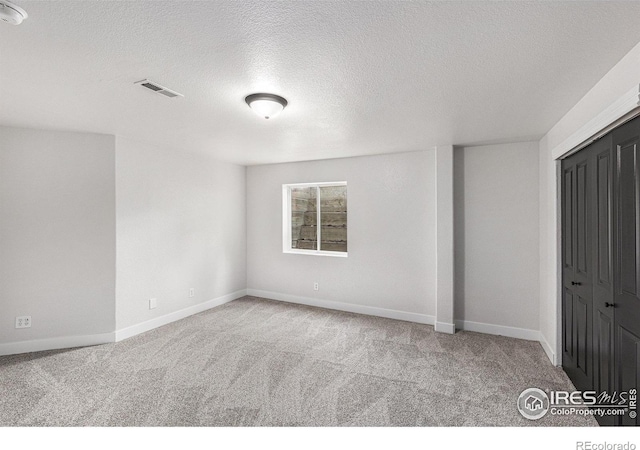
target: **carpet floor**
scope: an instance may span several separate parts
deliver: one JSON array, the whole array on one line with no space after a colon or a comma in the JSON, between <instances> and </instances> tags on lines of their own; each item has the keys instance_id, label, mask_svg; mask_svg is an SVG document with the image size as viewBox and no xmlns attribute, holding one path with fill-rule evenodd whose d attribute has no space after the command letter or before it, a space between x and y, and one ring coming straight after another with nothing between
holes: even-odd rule
<instances>
[{"instance_id":1,"label":"carpet floor","mask_svg":"<svg viewBox=\"0 0 640 450\"><path fill-rule=\"evenodd\" d=\"M0 357L0 425L7 426L597 426L593 417L548 415L536 422L522 418L516 408L516 398L528 386L554 390L574 390L564 371L551 365L538 342L461 331L453 335L435 333L431 326L246 297L117 343L83 348Z\"/></svg>"}]
</instances>

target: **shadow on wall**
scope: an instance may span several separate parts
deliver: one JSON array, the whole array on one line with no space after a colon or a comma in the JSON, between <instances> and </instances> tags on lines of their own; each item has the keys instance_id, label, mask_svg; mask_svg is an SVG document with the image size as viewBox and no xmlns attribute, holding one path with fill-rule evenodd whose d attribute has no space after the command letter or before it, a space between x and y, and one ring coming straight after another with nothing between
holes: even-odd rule
<instances>
[{"instance_id":1,"label":"shadow on wall","mask_svg":"<svg viewBox=\"0 0 640 450\"><path fill-rule=\"evenodd\" d=\"M464 188L465 173L464 164L464 148L454 148L454 186L453 190L454 206L454 309L454 320L465 320L465 221Z\"/></svg>"}]
</instances>

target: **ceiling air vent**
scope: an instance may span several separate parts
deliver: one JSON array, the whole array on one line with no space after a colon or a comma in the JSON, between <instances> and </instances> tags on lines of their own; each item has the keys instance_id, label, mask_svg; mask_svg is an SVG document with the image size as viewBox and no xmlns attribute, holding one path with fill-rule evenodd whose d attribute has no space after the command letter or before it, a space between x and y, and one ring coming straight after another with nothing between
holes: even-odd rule
<instances>
[{"instance_id":1,"label":"ceiling air vent","mask_svg":"<svg viewBox=\"0 0 640 450\"><path fill-rule=\"evenodd\" d=\"M183 94L178 93L167 88L159 84L147 79L135 82L134 84L138 84L156 93L171 98L178 97L184 97Z\"/></svg>"}]
</instances>

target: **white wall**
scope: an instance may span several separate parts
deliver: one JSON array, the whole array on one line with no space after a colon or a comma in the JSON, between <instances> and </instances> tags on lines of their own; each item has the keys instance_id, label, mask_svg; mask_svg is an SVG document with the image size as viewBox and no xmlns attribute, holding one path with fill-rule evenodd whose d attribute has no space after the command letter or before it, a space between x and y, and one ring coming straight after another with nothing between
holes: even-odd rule
<instances>
[{"instance_id":1,"label":"white wall","mask_svg":"<svg viewBox=\"0 0 640 450\"><path fill-rule=\"evenodd\" d=\"M115 323L115 140L113 136L0 127L0 344L73 336L95 335L113 332ZM32 315L32 327L28 329L14 329L16 315ZM26 346L25 351L39 348Z\"/></svg>"},{"instance_id":2,"label":"white wall","mask_svg":"<svg viewBox=\"0 0 640 450\"><path fill-rule=\"evenodd\" d=\"M248 284L249 292L258 291L260 295L274 295L294 301L307 300L340 302L344 304L431 316L435 315L435 155L433 149L421 152L247 167L247 212ZM291 254L282 254L282 185L291 183L348 181L348 258ZM312 289L316 280L319 284L319 292ZM411 316L415 320L425 320L422 316Z\"/></svg>"},{"instance_id":3,"label":"white wall","mask_svg":"<svg viewBox=\"0 0 640 450\"><path fill-rule=\"evenodd\" d=\"M245 168L175 149L162 148L118 137L116 144L117 249L116 328L119 330L246 289L246 221ZM157 297L158 307L149 311L148 299ZM189 288L195 288L195 297L188 298Z\"/></svg>"},{"instance_id":4,"label":"white wall","mask_svg":"<svg viewBox=\"0 0 640 450\"><path fill-rule=\"evenodd\" d=\"M558 228L556 162L552 153L557 146L640 82L640 44L638 44L591 89L542 139L539 144L540 192L540 329L545 349L552 360L559 364L560 341L559 336L559 309Z\"/></svg>"},{"instance_id":5,"label":"white wall","mask_svg":"<svg viewBox=\"0 0 640 450\"><path fill-rule=\"evenodd\" d=\"M538 146L537 142L522 143L460 148L456 148L454 155L455 273L455 316L458 321L473 322L532 330L529 336L534 337L539 326L539 251Z\"/></svg>"}]
</instances>

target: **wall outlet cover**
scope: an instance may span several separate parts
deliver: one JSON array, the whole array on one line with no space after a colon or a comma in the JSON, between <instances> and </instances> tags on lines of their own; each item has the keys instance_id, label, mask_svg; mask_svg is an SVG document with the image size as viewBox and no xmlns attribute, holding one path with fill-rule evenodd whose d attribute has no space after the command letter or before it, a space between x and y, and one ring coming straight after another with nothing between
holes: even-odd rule
<instances>
[{"instance_id":1,"label":"wall outlet cover","mask_svg":"<svg viewBox=\"0 0 640 450\"><path fill-rule=\"evenodd\" d=\"M157 298L151 298L149 301L149 309L155 309L157 306Z\"/></svg>"},{"instance_id":2,"label":"wall outlet cover","mask_svg":"<svg viewBox=\"0 0 640 450\"><path fill-rule=\"evenodd\" d=\"M30 328L31 326L31 316L17 316L16 318L15 327L16 329L23 328Z\"/></svg>"}]
</instances>

